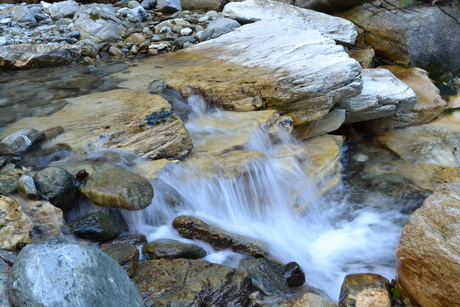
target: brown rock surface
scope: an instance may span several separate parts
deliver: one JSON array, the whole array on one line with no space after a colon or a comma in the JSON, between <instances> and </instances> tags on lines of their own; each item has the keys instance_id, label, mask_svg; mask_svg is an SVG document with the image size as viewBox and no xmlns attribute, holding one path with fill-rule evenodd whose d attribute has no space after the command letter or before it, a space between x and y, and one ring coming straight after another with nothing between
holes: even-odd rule
<instances>
[{"instance_id":1,"label":"brown rock surface","mask_svg":"<svg viewBox=\"0 0 460 307\"><path fill-rule=\"evenodd\" d=\"M377 274L365 273L361 273L359 274L350 274L345 276L341 289L339 301L339 306L342 307L391 307L390 292L389 294L390 285L389 281L385 278Z\"/></svg>"},{"instance_id":2,"label":"brown rock surface","mask_svg":"<svg viewBox=\"0 0 460 307\"><path fill-rule=\"evenodd\" d=\"M32 243L31 237L33 226L32 222L15 200L9 197L0 195L0 249L14 250L20 248L21 248L27 244Z\"/></svg>"}]
</instances>

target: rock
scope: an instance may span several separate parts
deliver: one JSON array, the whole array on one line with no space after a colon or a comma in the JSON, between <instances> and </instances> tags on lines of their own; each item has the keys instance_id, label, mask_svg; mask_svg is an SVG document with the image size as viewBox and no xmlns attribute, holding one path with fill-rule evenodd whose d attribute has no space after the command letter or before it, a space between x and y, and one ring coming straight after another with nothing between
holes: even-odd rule
<instances>
[{"instance_id":1,"label":"rock","mask_svg":"<svg viewBox=\"0 0 460 307\"><path fill-rule=\"evenodd\" d=\"M124 243L135 246L142 245L147 242L145 235L139 234L134 234L136 235L131 235L121 236L112 240L108 241L105 242L100 245L103 249L111 246L120 244Z\"/></svg>"},{"instance_id":2,"label":"rock","mask_svg":"<svg viewBox=\"0 0 460 307\"><path fill-rule=\"evenodd\" d=\"M294 130L295 135L301 140L304 140L308 138L324 135L328 133L336 130L344 123L346 115L346 111L343 109L335 109L320 119L300 125L296 126Z\"/></svg>"},{"instance_id":3,"label":"rock","mask_svg":"<svg viewBox=\"0 0 460 307\"><path fill-rule=\"evenodd\" d=\"M140 22L144 21L147 17L148 15L144 8L141 6L139 6L132 9L130 14L129 15L129 19L133 22Z\"/></svg>"},{"instance_id":4,"label":"rock","mask_svg":"<svg viewBox=\"0 0 460 307\"><path fill-rule=\"evenodd\" d=\"M109 209L102 209L95 212L92 212L79 217L67 223L63 229L64 233L68 234L72 234L79 237L99 242L109 240L114 238L118 236L121 232L121 230L108 210Z\"/></svg>"},{"instance_id":5,"label":"rock","mask_svg":"<svg viewBox=\"0 0 460 307\"><path fill-rule=\"evenodd\" d=\"M81 56L88 56L92 58L95 58L99 52L99 48L95 43L88 39L82 39L75 44L80 47L81 51Z\"/></svg>"},{"instance_id":6,"label":"rock","mask_svg":"<svg viewBox=\"0 0 460 307\"><path fill-rule=\"evenodd\" d=\"M340 11L354 6L363 2L356 0L336 0L332 1L316 0L280 0L280 2L287 2L296 6L307 9L323 12L330 13Z\"/></svg>"},{"instance_id":7,"label":"rock","mask_svg":"<svg viewBox=\"0 0 460 307\"><path fill-rule=\"evenodd\" d=\"M146 10L151 10L155 8L157 3L157 0L143 0L141 4L142 7Z\"/></svg>"},{"instance_id":8,"label":"rock","mask_svg":"<svg viewBox=\"0 0 460 307\"><path fill-rule=\"evenodd\" d=\"M63 236L61 229L64 224L64 219L62 210L54 206L49 201L35 201L16 198L17 201L21 207L30 218L33 224L33 231L32 238L34 243L43 242L51 239L58 238Z\"/></svg>"},{"instance_id":9,"label":"rock","mask_svg":"<svg viewBox=\"0 0 460 307\"><path fill-rule=\"evenodd\" d=\"M116 57L123 57L124 55L123 51L118 48L115 46L110 46L108 50L108 52L112 55Z\"/></svg>"},{"instance_id":10,"label":"rock","mask_svg":"<svg viewBox=\"0 0 460 307\"><path fill-rule=\"evenodd\" d=\"M23 6L16 6L12 11L11 16L11 20L19 22L29 23L33 23L37 22L35 17L31 10L27 7Z\"/></svg>"},{"instance_id":11,"label":"rock","mask_svg":"<svg viewBox=\"0 0 460 307\"><path fill-rule=\"evenodd\" d=\"M249 20L280 20L284 23L289 24L293 27L308 30L317 30L324 36L340 42L353 45L357 36L354 25L350 22L344 19L317 12L310 10L304 9L285 3L269 0L247 0L240 2L230 2L224 7L223 14L227 16Z\"/></svg>"},{"instance_id":12,"label":"rock","mask_svg":"<svg viewBox=\"0 0 460 307\"><path fill-rule=\"evenodd\" d=\"M454 306L458 304L459 290L456 286L460 270L460 264L457 260L460 256L458 248L459 243L460 197L460 181L443 185L437 188L433 194L427 198L422 206L414 212L403 229L397 252L398 264L398 271L397 286L403 296L410 299L414 305L427 306Z\"/></svg>"},{"instance_id":13,"label":"rock","mask_svg":"<svg viewBox=\"0 0 460 307\"><path fill-rule=\"evenodd\" d=\"M30 44L15 44L17 45L0 46L0 68L7 69L23 69L47 67L58 66L70 64L75 61L80 57L81 52L79 47L74 45L36 44L38 45Z\"/></svg>"},{"instance_id":14,"label":"rock","mask_svg":"<svg viewBox=\"0 0 460 307\"><path fill-rule=\"evenodd\" d=\"M26 198L34 200L38 199L39 195L32 177L29 176L24 174L19 178L18 182L18 186L20 193L24 195Z\"/></svg>"},{"instance_id":15,"label":"rock","mask_svg":"<svg viewBox=\"0 0 460 307\"><path fill-rule=\"evenodd\" d=\"M100 306L106 304L109 297L111 306L143 306L142 299L135 285L127 276L124 270L110 257L94 247L80 245L61 240L53 240L41 245L30 245L22 250L11 272L10 279L10 298L14 306L60 306L70 304L74 306Z\"/></svg>"},{"instance_id":16,"label":"rock","mask_svg":"<svg viewBox=\"0 0 460 307\"><path fill-rule=\"evenodd\" d=\"M176 240L168 239L161 239L144 244L142 248L143 258L147 260L162 259L175 259L179 258L192 259L198 259L203 258L208 254L205 250L199 246L194 244L187 244Z\"/></svg>"},{"instance_id":17,"label":"rock","mask_svg":"<svg viewBox=\"0 0 460 307\"><path fill-rule=\"evenodd\" d=\"M283 276L286 280L288 285L290 288L302 286L305 282L305 274L300 265L295 262L289 262L280 268L283 274Z\"/></svg>"},{"instance_id":18,"label":"rock","mask_svg":"<svg viewBox=\"0 0 460 307\"><path fill-rule=\"evenodd\" d=\"M73 16L80 7L78 3L75 1L71 0L67 0L65 1L57 2L50 5L46 7L45 11L55 20L56 20L67 17L73 17Z\"/></svg>"},{"instance_id":19,"label":"rock","mask_svg":"<svg viewBox=\"0 0 460 307\"><path fill-rule=\"evenodd\" d=\"M129 1L128 4L128 8L132 9L141 5L139 2L135 1Z\"/></svg>"},{"instance_id":20,"label":"rock","mask_svg":"<svg viewBox=\"0 0 460 307\"><path fill-rule=\"evenodd\" d=\"M283 277L283 273L280 268L279 264L272 262L266 259L260 258L262 259L245 259L241 260L238 267L243 270L248 271L249 274L252 280L253 285L263 291L266 295L270 295L280 297L284 296L290 292L286 279Z\"/></svg>"},{"instance_id":21,"label":"rock","mask_svg":"<svg viewBox=\"0 0 460 307\"><path fill-rule=\"evenodd\" d=\"M83 6L75 13L73 20L73 26L72 31L80 31L80 39L88 39L96 43L111 42L117 42L122 39L122 35L126 27L123 24L121 20L117 17L114 9L110 5L94 4Z\"/></svg>"},{"instance_id":22,"label":"rock","mask_svg":"<svg viewBox=\"0 0 460 307\"><path fill-rule=\"evenodd\" d=\"M367 3L337 14L337 16L350 20L359 27L358 45L371 45L375 51L377 56L397 63L419 67L428 71L432 78L447 77L458 74L460 70L460 55L457 51L460 47L460 39L454 34L460 32L460 25L457 21L460 15L460 8L452 2L445 2L435 6L425 5L417 5L416 9L407 10L401 9L402 1L388 1L386 6L377 2ZM447 41L445 37L453 38Z\"/></svg>"},{"instance_id":23,"label":"rock","mask_svg":"<svg viewBox=\"0 0 460 307\"><path fill-rule=\"evenodd\" d=\"M121 265L128 275L130 277L132 277L137 269L139 261L139 250L134 246L130 244L126 243L118 243L120 244L113 245L102 249L102 251L108 255L115 260L116 260L119 265Z\"/></svg>"},{"instance_id":24,"label":"rock","mask_svg":"<svg viewBox=\"0 0 460 307\"><path fill-rule=\"evenodd\" d=\"M72 209L75 204L76 194L76 188L73 175L61 168L55 167L47 167L34 175L33 179L40 196L45 199L49 200L53 205L63 210L64 212Z\"/></svg>"},{"instance_id":25,"label":"rock","mask_svg":"<svg viewBox=\"0 0 460 307\"><path fill-rule=\"evenodd\" d=\"M290 298L281 302L279 305L281 307L303 307L307 306L312 307L337 307L337 304L335 302L329 301L319 296L312 293L307 293L303 294L298 297Z\"/></svg>"},{"instance_id":26,"label":"rock","mask_svg":"<svg viewBox=\"0 0 460 307\"><path fill-rule=\"evenodd\" d=\"M165 28L169 28L175 32L180 32L179 28L180 30L184 27L190 27L191 25L188 21L182 18L176 18L174 19L166 20L162 22L155 26L155 32L157 33L161 33Z\"/></svg>"},{"instance_id":27,"label":"rock","mask_svg":"<svg viewBox=\"0 0 460 307\"><path fill-rule=\"evenodd\" d=\"M362 68L367 69L374 68L375 53L374 49L370 48L366 48L364 49L352 49L347 51L350 56L351 57L357 61L358 61ZM395 72L390 69L390 71L392 71L395 75ZM390 68L386 67L384 67L388 69Z\"/></svg>"},{"instance_id":28,"label":"rock","mask_svg":"<svg viewBox=\"0 0 460 307\"><path fill-rule=\"evenodd\" d=\"M14 199L0 195L0 249L13 250L19 249L32 242L31 237L33 225L30 219Z\"/></svg>"},{"instance_id":29,"label":"rock","mask_svg":"<svg viewBox=\"0 0 460 307\"><path fill-rule=\"evenodd\" d=\"M17 191L19 179L21 175L19 172L0 172L0 194L4 195L8 195L13 193Z\"/></svg>"},{"instance_id":30,"label":"rock","mask_svg":"<svg viewBox=\"0 0 460 307\"><path fill-rule=\"evenodd\" d=\"M144 178L127 170L115 166L105 165L95 169L95 171L91 173L84 186L80 188L81 193L93 201L96 205L105 207L126 209L129 210L138 210L143 209L150 205L154 194L152 185Z\"/></svg>"},{"instance_id":31,"label":"rock","mask_svg":"<svg viewBox=\"0 0 460 307\"><path fill-rule=\"evenodd\" d=\"M209 24L205 31L209 36L211 38L215 38L221 35L229 32L241 26L238 22L232 19L226 18L218 18L209 23Z\"/></svg>"},{"instance_id":32,"label":"rock","mask_svg":"<svg viewBox=\"0 0 460 307\"><path fill-rule=\"evenodd\" d=\"M178 11L182 11L181 3L180 0L157 0L157 4L156 8L161 12L166 13L174 13Z\"/></svg>"},{"instance_id":33,"label":"rock","mask_svg":"<svg viewBox=\"0 0 460 307\"><path fill-rule=\"evenodd\" d=\"M225 4L226 4L230 1L228 0L181 0L181 5L183 10L203 10L208 11L212 10L221 12Z\"/></svg>"},{"instance_id":34,"label":"rock","mask_svg":"<svg viewBox=\"0 0 460 307\"><path fill-rule=\"evenodd\" d=\"M360 95L340 102L335 107L346 110L346 116L345 123L351 123L370 120L377 118L386 117L393 115L397 112L412 110L417 101L416 95L412 89L393 75L389 70L380 68L376 69L362 69L363 85L363 89Z\"/></svg>"},{"instance_id":35,"label":"rock","mask_svg":"<svg viewBox=\"0 0 460 307\"><path fill-rule=\"evenodd\" d=\"M197 40L193 37L189 36L184 36L186 37L180 37L176 39L173 41L173 45L174 45L180 48L184 48L185 47L187 43L193 43Z\"/></svg>"},{"instance_id":36,"label":"rock","mask_svg":"<svg viewBox=\"0 0 460 307\"><path fill-rule=\"evenodd\" d=\"M4 261L0 261L0 305L4 307L12 307L12 306L8 297L8 280L10 268ZM13 262L16 260L17 254L15 253L2 250L0 250L0 256L1 256Z\"/></svg>"},{"instance_id":37,"label":"rock","mask_svg":"<svg viewBox=\"0 0 460 307\"><path fill-rule=\"evenodd\" d=\"M146 38L144 34L140 33L133 33L124 40L127 43L131 42L134 43L138 43L140 44L144 42Z\"/></svg>"},{"instance_id":38,"label":"rock","mask_svg":"<svg viewBox=\"0 0 460 307\"><path fill-rule=\"evenodd\" d=\"M368 273L362 273L360 274L349 274L345 276L341 289L339 301L339 306L342 307L352 307L350 306L363 307L372 306L391 307L390 291L390 284L388 280L380 275Z\"/></svg>"},{"instance_id":39,"label":"rock","mask_svg":"<svg viewBox=\"0 0 460 307\"><path fill-rule=\"evenodd\" d=\"M180 306L244 306L248 303L249 288L251 285L251 280L247 272L222 265L210 263L202 260L175 259L173 260L153 260L142 262L133 280L137 285L142 294L146 306L169 306L173 304Z\"/></svg>"},{"instance_id":40,"label":"rock","mask_svg":"<svg viewBox=\"0 0 460 307\"><path fill-rule=\"evenodd\" d=\"M409 86L416 93L417 101L413 109L404 111L398 111L392 116L379 119L366 123L366 127L367 127L373 130L380 130L399 127L420 125L431 121L438 117L445 109L447 104L439 94L439 90L428 77L428 73L421 69L413 67L405 67L397 65L393 65L389 66L381 66L381 67L389 70L399 79Z\"/></svg>"},{"instance_id":41,"label":"rock","mask_svg":"<svg viewBox=\"0 0 460 307\"><path fill-rule=\"evenodd\" d=\"M44 141L45 137L44 133L34 129L30 128L25 128L8 135L1 140L0 145L0 154L8 154L12 153L14 154L23 153L31 149L36 145Z\"/></svg>"},{"instance_id":42,"label":"rock","mask_svg":"<svg viewBox=\"0 0 460 307\"><path fill-rule=\"evenodd\" d=\"M177 230L181 236L190 239L196 239L204 241L210 244L215 250L224 250L229 248L236 252L237 252L252 256L256 258L270 258L268 246L263 242L228 232L214 225L209 224L199 219L192 216L180 215L173 220L173 228Z\"/></svg>"},{"instance_id":43,"label":"rock","mask_svg":"<svg viewBox=\"0 0 460 307\"><path fill-rule=\"evenodd\" d=\"M67 158L73 155L74 153L72 149L68 144L60 143L56 143L52 145L44 144L35 150L27 153L24 157L22 161L22 165L26 167L35 168L42 168L47 166L53 163Z\"/></svg>"}]
</instances>

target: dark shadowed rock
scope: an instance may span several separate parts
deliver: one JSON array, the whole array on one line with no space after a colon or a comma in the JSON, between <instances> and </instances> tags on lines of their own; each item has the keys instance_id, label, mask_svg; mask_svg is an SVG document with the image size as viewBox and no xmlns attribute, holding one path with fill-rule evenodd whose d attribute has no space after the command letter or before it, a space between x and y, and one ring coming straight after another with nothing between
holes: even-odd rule
<instances>
[{"instance_id":1,"label":"dark shadowed rock","mask_svg":"<svg viewBox=\"0 0 460 307\"><path fill-rule=\"evenodd\" d=\"M14 306L46 307L65 306L85 307L90 306L143 306L142 299L134 283L130 280L120 265L114 260L99 250L93 247L70 243L64 240L53 240L41 245L29 245L22 250L14 265L9 278L9 295Z\"/></svg>"},{"instance_id":2,"label":"dark shadowed rock","mask_svg":"<svg viewBox=\"0 0 460 307\"><path fill-rule=\"evenodd\" d=\"M389 294L390 286L389 281L381 275L368 273L362 273L360 274L350 274L345 276L340 292L339 303L339 307L361 307L372 306L391 307L390 292Z\"/></svg>"},{"instance_id":3,"label":"dark shadowed rock","mask_svg":"<svg viewBox=\"0 0 460 307\"><path fill-rule=\"evenodd\" d=\"M289 287L298 287L302 286L305 282L305 274L304 272L298 263L294 262L290 262L285 265L284 264L281 268L283 275L287 282Z\"/></svg>"},{"instance_id":4,"label":"dark shadowed rock","mask_svg":"<svg viewBox=\"0 0 460 307\"><path fill-rule=\"evenodd\" d=\"M138 210L143 209L150 205L154 194L152 185L145 178L127 170L111 165L107 164L96 168L90 175L85 184L81 189L81 193L93 201L96 205L105 207L118 208L130 210Z\"/></svg>"},{"instance_id":5,"label":"dark shadowed rock","mask_svg":"<svg viewBox=\"0 0 460 307\"><path fill-rule=\"evenodd\" d=\"M55 206L65 211L72 209L75 203L76 193L76 188L73 175L61 168L55 167L48 167L35 174L33 178L37 189L41 197L50 201Z\"/></svg>"},{"instance_id":6,"label":"dark shadowed rock","mask_svg":"<svg viewBox=\"0 0 460 307\"><path fill-rule=\"evenodd\" d=\"M183 215L173 219L173 228L177 230L181 236L190 239L195 239L202 240L208 243L217 250L232 249L233 251L249 255L258 258L269 258L268 246L264 242L228 232L216 226L207 223L195 217Z\"/></svg>"},{"instance_id":7,"label":"dark shadowed rock","mask_svg":"<svg viewBox=\"0 0 460 307\"><path fill-rule=\"evenodd\" d=\"M184 258L189 259L199 259L204 257L208 254L204 249L197 245L184 243L176 240L168 239L161 239L143 245L142 251L144 259L148 260L159 259L163 258L168 259Z\"/></svg>"},{"instance_id":8,"label":"dark shadowed rock","mask_svg":"<svg viewBox=\"0 0 460 307\"><path fill-rule=\"evenodd\" d=\"M18 184L21 173L19 172L13 171L15 172L0 172L0 194L4 195L8 195L13 193L17 191L18 189Z\"/></svg>"},{"instance_id":9,"label":"dark shadowed rock","mask_svg":"<svg viewBox=\"0 0 460 307\"><path fill-rule=\"evenodd\" d=\"M176 259L172 260L151 260L140 263L138 271L133 279L141 292L146 306L244 306L247 304L251 280L247 272L222 265L210 263L203 260Z\"/></svg>"},{"instance_id":10,"label":"dark shadowed rock","mask_svg":"<svg viewBox=\"0 0 460 307\"><path fill-rule=\"evenodd\" d=\"M125 270L129 277L133 276L138 266L140 255L139 250L134 246L130 244L126 243L120 243L115 245L107 247L101 250L119 263L123 268Z\"/></svg>"},{"instance_id":11,"label":"dark shadowed rock","mask_svg":"<svg viewBox=\"0 0 460 307\"><path fill-rule=\"evenodd\" d=\"M125 243L136 246L137 245L141 245L147 242L145 235L139 234L133 234L135 235L131 235L121 236L112 240L108 241L105 242L101 244L101 248L105 248L108 247L122 243Z\"/></svg>"},{"instance_id":12,"label":"dark shadowed rock","mask_svg":"<svg viewBox=\"0 0 460 307\"><path fill-rule=\"evenodd\" d=\"M98 211L89 213L85 215L79 217L71 221L66 225L64 226L63 231L66 233L70 233L82 238L89 239L95 241L105 241L117 237L121 233L121 229L117 225L114 219L108 210L109 209L103 209Z\"/></svg>"},{"instance_id":13,"label":"dark shadowed rock","mask_svg":"<svg viewBox=\"0 0 460 307\"><path fill-rule=\"evenodd\" d=\"M263 259L245 259L240 261L239 268L248 272L251 277L253 285L262 290L265 294L270 295L281 297L289 293L290 291L286 280L283 275L280 265L269 260L261 258Z\"/></svg>"}]
</instances>

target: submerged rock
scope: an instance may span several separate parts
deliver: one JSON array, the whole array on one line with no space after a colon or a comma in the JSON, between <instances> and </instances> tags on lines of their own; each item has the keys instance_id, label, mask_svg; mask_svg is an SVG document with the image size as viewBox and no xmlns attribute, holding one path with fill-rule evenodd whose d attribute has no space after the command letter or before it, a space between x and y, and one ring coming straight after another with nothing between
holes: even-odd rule
<instances>
[{"instance_id":1,"label":"submerged rock","mask_svg":"<svg viewBox=\"0 0 460 307\"><path fill-rule=\"evenodd\" d=\"M27 129L22 129L8 135L1 140L0 145L0 154L23 153L31 149L36 145L43 141L44 141L45 137L44 133L32 128L25 128Z\"/></svg>"},{"instance_id":2,"label":"submerged rock","mask_svg":"<svg viewBox=\"0 0 460 307\"><path fill-rule=\"evenodd\" d=\"M138 210L143 209L150 205L154 194L152 185L143 177L127 170L108 164L96 167L85 182L84 186L80 188L81 193L93 201L96 205L105 207L116 208L131 210Z\"/></svg>"},{"instance_id":3,"label":"submerged rock","mask_svg":"<svg viewBox=\"0 0 460 307\"><path fill-rule=\"evenodd\" d=\"M175 259L179 258L192 259L199 259L204 257L208 254L204 249L197 245L184 243L176 240L168 239L160 239L158 240L144 244L142 248L143 257L147 260L160 259Z\"/></svg>"},{"instance_id":4,"label":"submerged rock","mask_svg":"<svg viewBox=\"0 0 460 307\"><path fill-rule=\"evenodd\" d=\"M279 265L279 264L272 262L269 260L261 258L262 259L245 259L241 260L238 267L243 270L248 271L249 274L252 280L253 285L263 291L267 295L272 295L278 297L282 297L290 292L287 282Z\"/></svg>"},{"instance_id":5,"label":"submerged rock","mask_svg":"<svg viewBox=\"0 0 460 307\"><path fill-rule=\"evenodd\" d=\"M376 306L383 307L391 307L390 290L390 284L388 280L381 275L368 273L363 273L359 274L349 274L345 276L341 289L339 301L339 307L349 307L353 306L358 307Z\"/></svg>"},{"instance_id":6,"label":"submerged rock","mask_svg":"<svg viewBox=\"0 0 460 307\"><path fill-rule=\"evenodd\" d=\"M397 284L403 296L409 298L415 305L439 307L444 306L457 306L460 295L458 285L460 273L460 262L458 261L460 254L458 247L460 243L460 230L459 226L460 216L460 181L443 185L437 188L433 194L427 198L422 206L414 212L403 229L397 252L397 256L399 260Z\"/></svg>"},{"instance_id":7,"label":"submerged rock","mask_svg":"<svg viewBox=\"0 0 460 307\"><path fill-rule=\"evenodd\" d=\"M128 277L123 269L110 257L94 247L76 244L61 240L53 240L41 245L30 245L22 250L14 265L9 279L10 287L9 293L10 299L15 306L46 306L50 307L68 305L85 307L90 306L101 306L106 304L109 298L111 306L143 306L142 299L136 286Z\"/></svg>"},{"instance_id":8,"label":"submerged rock","mask_svg":"<svg viewBox=\"0 0 460 307\"><path fill-rule=\"evenodd\" d=\"M174 304L180 306L245 306L248 301L248 296L250 292L251 280L247 272L222 265L210 263L202 260L176 259L174 260L153 260L142 262L133 280L137 285L142 294L146 306L169 306Z\"/></svg>"},{"instance_id":9,"label":"submerged rock","mask_svg":"<svg viewBox=\"0 0 460 307\"><path fill-rule=\"evenodd\" d=\"M35 174L33 178L37 189L41 197L50 201L55 206L65 211L72 209L75 204L76 194L76 188L73 175L64 169L56 167L48 167Z\"/></svg>"},{"instance_id":10,"label":"submerged rock","mask_svg":"<svg viewBox=\"0 0 460 307\"><path fill-rule=\"evenodd\" d=\"M13 250L19 249L32 242L31 238L33 225L29 217L22 209L14 199L0 195L0 249Z\"/></svg>"}]
</instances>

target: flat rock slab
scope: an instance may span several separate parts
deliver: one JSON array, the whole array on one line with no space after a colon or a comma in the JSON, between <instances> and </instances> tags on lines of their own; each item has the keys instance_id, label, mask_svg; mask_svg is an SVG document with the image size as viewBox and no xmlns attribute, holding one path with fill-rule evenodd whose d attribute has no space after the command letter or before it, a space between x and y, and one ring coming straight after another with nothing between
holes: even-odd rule
<instances>
[{"instance_id":1,"label":"flat rock slab","mask_svg":"<svg viewBox=\"0 0 460 307\"><path fill-rule=\"evenodd\" d=\"M338 108L346 110L346 116L345 123L350 123L371 120L376 118L387 117L393 115L398 111L406 111L410 110L415 106L417 99L415 92L407 85L394 76L389 70L379 68L375 69L362 69L363 87L361 94L352 98L343 101L337 104Z\"/></svg>"},{"instance_id":2,"label":"flat rock slab","mask_svg":"<svg viewBox=\"0 0 460 307\"><path fill-rule=\"evenodd\" d=\"M240 2L230 2L224 7L223 14L228 16L250 20L282 20L287 23L291 22L294 27L305 29L312 29L317 30L323 35L342 43L354 44L357 35L354 24L344 19L318 12L313 10L305 9L285 3L268 0L248 0Z\"/></svg>"},{"instance_id":3,"label":"flat rock slab","mask_svg":"<svg viewBox=\"0 0 460 307\"><path fill-rule=\"evenodd\" d=\"M80 57L81 53L80 47L73 45L44 45L22 44L15 45L0 46L0 68L5 69L24 69L57 66L66 65L75 61Z\"/></svg>"},{"instance_id":4,"label":"flat rock slab","mask_svg":"<svg viewBox=\"0 0 460 307\"><path fill-rule=\"evenodd\" d=\"M9 126L5 135L25 127L33 127L44 130L54 126L56 122L61 123L66 132L60 136L58 141L71 144L73 149L78 153L94 150L100 148L117 148L132 152L142 157L150 159L159 159L163 158L176 159L186 157L193 145L181 119L173 112L169 103L158 95L150 95L146 92L122 89L88 95L70 99L68 105L63 109L49 116L23 119Z\"/></svg>"},{"instance_id":5,"label":"flat rock slab","mask_svg":"<svg viewBox=\"0 0 460 307\"><path fill-rule=\"evenodd\" d=\"M252 99L255 104L262 101L262 108L273 108L279 110L292 117L295 125L318 119L327 114L332 106L339 101L358 95L362 89L360 64L348 56L343 47L335 44L334 40L324 37L319 31L292 27L291 23L275 20L265 20L243 26L219 37L179 51L144 61L147 65L132 68L130 73L116 75L127 80L119 86L145 90L153 79L163 78L171 87L185 91L190 88L197 90L208 99L221 105L228 110L237 110L242 100Z\"/></svg>"}]
</instances>

